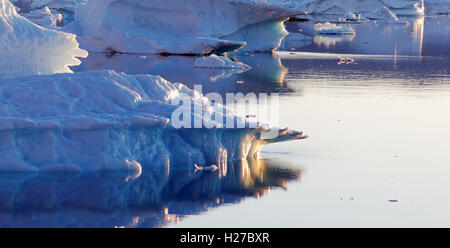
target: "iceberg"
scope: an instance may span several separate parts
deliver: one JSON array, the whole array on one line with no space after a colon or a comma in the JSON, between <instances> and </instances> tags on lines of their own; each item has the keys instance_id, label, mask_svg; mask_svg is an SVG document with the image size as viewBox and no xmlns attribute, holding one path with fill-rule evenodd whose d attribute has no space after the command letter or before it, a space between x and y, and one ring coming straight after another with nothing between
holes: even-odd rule
<instances>
[{"instance_id":1,"label":"iceberg","mask_svg":"<svg viewBox=\"0 0 450 248\"><path fill-rule=\"evenodd\" d=\"M77 57L87 57L87 52L79 48L75 35L41 27L31 22L17 13L15 7L7 0L0 0L0 53L2 58L0 61L0 75L9 76L22 76L38 74L49 74L71 72L68 66L81 64Z\"/></svg>"},{"instance_id":2,"label":"iceberg","mask_svg":"<svg viewBox=\"0 0 450 248\"><path fill-rule=\"evenodd\" d=\"M424 14L424 0L300 0L302 1L294 0L268 0L270 3L292 9L305 11L309 14L316 15L335 15L344 16L350 12L357 14L363 14L361 16L372 15L385 7L397 15L409 15L420 16ZM435 2L439 0L431 0Z\"/></svg>"},{"instance_id":3,"label":"iceberg","mask_svg":"<svg viewBox=\"0 0 450 248\"><path fill-rule=\"evenodd\" d=\"M82 47L91 52L111 52L157 54L207 54L214 53L221 54L243 48L239 51L256 51L263 52L272 51L280 45L282 39L287 33L284 27L283 23L288 17L298 15L299 11L289 9L269 4L262 0L175 0L171 1L149 0L97 0L95 1L88 1L86 5L82 5L76 10L74 22L69 24L65 27L67 31L78 35L78 39Z\"/></svg>"},{"instance_id":4,"label":"iceberg","mask_svg":"<svg viewBox=\"0 0 450 248\"><path fill-rule=\"evenodd\" d=\"M190 100L195 108L200 109L200 113L190 112L193 117L200 118L202 114L211 114L217 105L212 106L207 98L181 84L172 84L159 76L145 75L128 75L111 71L94 71L69 74L42 75L19 78L3 78L0 87L1 94L0 103L0 171L87 171L120 170L138 171L160 165L191 166L195 163L201 166L231 160L242 160L258 157L262 144L307 138L303 133L287 129L277 129L268 125L259 123L253 127L250 122L227 111L223 115L232 120L245 122L244 128L224 128L217 119L204 121L204 128L176 128L171 120L174 112L185 106L184 101ZM279 135L274 138L266 139L264 133L275 129Z\"/></svg>"},{"instance_id":5,"label":"iceberg","mask_svg":"<svg viewBox=\"0 0 450 248\"><path fill-rule=\"evenodd\" d=\"M194 63L194 67L199 68L204 68L225 69L231 69L238 70L241 72L251 69L252 68L247 65L246 65L241 62L236 62L226 57L220 56L213 54L209 56L196 59Z\"/></svg>"},{"instance_id":6,"label":"iceberg","mask_svg":"<svg viewBox=\"0 0 450 248\"><path fill-rule=\"evenodd\" d=\"M355 32L351 27L345 26L340 26L333 23L327 22L325 23L319 23L314 25L314 29L316 34L329 35L351 35L355 34Z\"/></svg>"}]
</instances>

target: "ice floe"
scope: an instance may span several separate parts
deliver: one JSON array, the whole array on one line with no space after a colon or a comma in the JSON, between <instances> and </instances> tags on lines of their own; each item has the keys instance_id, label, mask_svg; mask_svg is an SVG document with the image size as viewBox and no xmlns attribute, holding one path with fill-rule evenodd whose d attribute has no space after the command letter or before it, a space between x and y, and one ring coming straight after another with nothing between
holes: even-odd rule
<instances>
[{"instance_id":1,"label":"ice floe","mask_svg":"<svg viewBox=\"0 0 450 248\"><path fill-rule=\"evenodd\" d=\"M362 14L362 16L371 15L383 8L387 8L391 11L398 15L413 15L418 16L424 14L424 0L304 0L300 1L294 0L267 0L271 3L279 5L288 8L305 11L309 14L318 15L336 15L343 16L350 12L357 14Z\"/></svg>"},{"instance_id":2,"label":"ice floe","mask_svg":"<svg viewBox=\"0 0 450 248\"><path fill-rule=\"evenodd\" d=\"M70 72L69 66L81 64L77 57L87 57L87 52L79 48L75 35L48 29L39 26L31 22L17 13L15 7L7 0L0 0L0 53L1 57L0 64L0 75L9 76L23 76L37 74L48 74Z\"/></svg>"}]
</instances>

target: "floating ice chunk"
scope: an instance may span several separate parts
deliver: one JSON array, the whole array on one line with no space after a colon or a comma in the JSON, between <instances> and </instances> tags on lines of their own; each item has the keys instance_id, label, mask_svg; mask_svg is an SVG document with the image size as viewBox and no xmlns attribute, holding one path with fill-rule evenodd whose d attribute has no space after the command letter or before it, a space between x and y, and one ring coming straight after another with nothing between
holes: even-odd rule
<instances>
[{"instance_id":1,"label":"floating ice chunk","mask_svg":"<svg viewBox=\"0 0 450 248\"><path fill-rule=\"evenodd\" d=\"M347 35L351 35L355 34L355 30L354 32L353 28L346 26L340 26L333 23L327 22L325 23L319 23L314 25L314 29L316 33L316 34L331 35L338 34Z\"/></svg>"},{"instance_id":2,"label":"floating ice chunk","mask_svg":"<svg viewBox=\"0 0 450 248\"><path fill-rule=\"evenodd\" d=\"M220 56L219 56L212 54L212 55L205 57L199 58L195 60L194 67L199 68L206 68L227 69L233 69L237 70L244 71L251 69L249 66L242 63L233 61L226 57Z\"/></svg>"},{"instance_id":3,"label":"floating ice chunk","mask_svg":"<svg viewBox=\"0 0 450 248\"><path fill-rule=\"evenodd\" d=\"M201 112L189 112L185 118L202 118L198 115L210 114L214 109L207 98L181 84L173 84L158 76L146 75L131 76L111 71L95 71L83 73L46 75L1 79L0 116L0 171L74 170L138 170L157 165L193 166L193 162L203 167L206 163L215 163L228 160L239 160L257 157L263 144L305 138L301 132L286 129L278 130L278 136L269 140L262 136L268 131L277 130L266 125L257 125L251 129L251 123L227 111L213 120L203 120L204 126L211 126L216 128L187 128L175 129L172 120L172 114L177 110L185 110L186 106L181 104L189 99L193 106L197 106ZM244 121L245 128L225 128L221 125L220 116L236 121Z\"/></svg>"},{"instance_id":4,"label":"floating ice chunk","mask_svg":"<svg viewBox=\"0 0 450 248\"><path fill-rule=\"evenodd\" d=\"M89 51L103 52L109 50L126 53L185 54L198 54L221 53L234 51L245 45L244 51L272 51L278 47L282 39L287 33L284 28L283 23L288 17L296 15L300 12L267 4L263 1L245 0L174 0L170 1L148 0L93 0L77 9L75 16L75 22L67 26L67 30L77 33L81 46Z\"/></svg>"},{"instance_id":5,"label":"floating ice chunk","mask_svg":"<svg viewBox=\"0 0 450 248\"><path fill-rule=\"evenodd\" d=\"M13 76L21 76L37 74L48 74L70 72L69 66L81 64L77 57L87 57L87 52L79 48L75 35L48 29L39 26L31 22L17 13L13 5L7 0L0 0L0 75Z\"/></svg>"}]
</instances>

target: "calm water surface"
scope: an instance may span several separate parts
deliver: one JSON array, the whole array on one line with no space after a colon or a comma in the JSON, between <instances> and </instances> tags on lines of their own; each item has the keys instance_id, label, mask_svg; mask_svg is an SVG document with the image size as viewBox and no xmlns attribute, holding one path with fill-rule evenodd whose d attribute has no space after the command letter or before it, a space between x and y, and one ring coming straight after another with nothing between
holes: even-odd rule
<instances>
[{"instance_id":1,"label":"calm water surface","mask_svg":"<svg viewBox=\"0 0 450 248\"><path fill-rule=\"evenodd\" d=\"M0 179L0 226L65 227L351 227L409 227L450 226L450 152L450 41L449 16L412 19L409 25L388 25L381 23L349 24L357 31L354 37L329 36L315 37L309 43L289 41L277 54L238 54L229 56L252 66L251 70L244 72L208 69L193 69L195 57L91 54L75 71L112 69L130 74L148 73L161 75L170 81L186 83L190 88L195 84L202 84L204 92L281 93L279 117L280 126L306 131L310 139L265 146L262 153L265 160L235 162L216 173L195 172L191 169L156 168L139 174L96 173L72 174L3 175ZM311 35L313 22L287 23L287 30ZM351 57L354 62L340 63L340 57Z\"/></svg>"}]
</instances>

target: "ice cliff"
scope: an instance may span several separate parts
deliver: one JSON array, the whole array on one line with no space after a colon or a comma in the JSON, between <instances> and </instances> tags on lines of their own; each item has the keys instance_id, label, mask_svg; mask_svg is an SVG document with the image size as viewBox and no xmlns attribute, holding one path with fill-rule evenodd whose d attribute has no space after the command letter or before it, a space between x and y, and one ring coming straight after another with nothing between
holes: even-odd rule
<instances>
[{"instance_id":1,"label":"ice cliff","mask_svg":"<svg viewBox=\"0 0 450 248\"><path fill-rule=\"evenodd\" d=\"M181 84L173 84L158 76L146 75L131 76L111 71L94 71L81 73L34 76L19 78L3 78L0 87L0 154L0 171L77 170L97 171L102 170L140 170L160 164L166 165L193 166L194 162L200 165L230 160L252 158L258 155L259 150L263 144L287 140L306 138L302 133L285 129L279 131L279 136L268 141L262 138L263 133L271 129L266 125L260 125L255 128L221 128L219 123L212 123L215 128L188 128L174 129L171 120L172 113L181 106L172 103L180 100L185 101L186 97L196 106L200 106L201 114L211 112L213 108L207 98ZM233 116L237 122L240 117ZM191 114L198 117L198 113Z\"/></svg>"},{"instance_id":2,"label":"ice cliff","mask_svg":"<svg viewBox=\"0 0 450 248\"><path fill-rule=\"evenodd\" d=\"M287 17L296 15L300 12L271 5L262 0L174 0L170 1L154 0L95 0L81 6L77 10L75 16L75 22L68 25L67 30L78 35L81 46L89 51L106 52L169 54L196 54L221 53L235 50L244 47L239 51L271 51L278 47L282 39L287 34L283 24Z\"/></svg>"},{"instance_id":3,"label":"ice cliff","mask_svg":"<svg viewBox=\"0 0 450 248\"><path fill-rule=\"evenodd\" d=\"M17 13L15 7L7 0L0 0L0 75L15 76L20 76L38 74L47 74L71 72L68 66L81 64L77 57L87 57L87 52L79 48L75 35L48 29L39 26L31 22Z\"/></svg>"}]
</instances>

